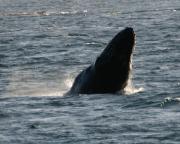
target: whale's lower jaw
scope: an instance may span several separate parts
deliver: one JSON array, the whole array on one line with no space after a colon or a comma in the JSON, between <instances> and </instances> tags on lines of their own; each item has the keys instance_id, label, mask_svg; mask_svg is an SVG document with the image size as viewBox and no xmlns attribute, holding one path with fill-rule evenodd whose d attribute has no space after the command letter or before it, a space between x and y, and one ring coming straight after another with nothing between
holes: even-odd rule
<instances>
[{"instance_id":1,"label":"whale's lower jaw","mask_svg":"<svg viewBox=\"0 0 180 144\"><path fill-rule=\"evenodd\" d=\"M69 92L71 94L93 94L98 93L96 94L105 93L115 93L124 89L127 85L131 68L131 60L135 42L135 36L134 32L132 28L126 28L117 34L110 42L104 50L96 60L95 64L90 66L81 72L76 78L72 87Z\"/></svg>"}]
</instances>

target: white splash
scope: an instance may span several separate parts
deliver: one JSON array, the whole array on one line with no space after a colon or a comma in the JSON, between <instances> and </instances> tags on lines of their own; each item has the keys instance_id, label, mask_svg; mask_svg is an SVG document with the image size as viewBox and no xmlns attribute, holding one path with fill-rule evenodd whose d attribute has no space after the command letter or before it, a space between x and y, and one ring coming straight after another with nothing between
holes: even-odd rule
<instances>
[{"instance_id":1,"label":"white splash","mask_svg":"<svg viewBox=\"0 0 180 144\"><path fill-rule=\"evenodd\" d=\"M71 88L71 87L73 83L73 79L69 78L68 78L64 80L65 85L67 88Z\"/></svg>"},{"instance_id":2,"label":"white splash","mask_svg":"<svg viewBox=\"0 0 180 144\"><path fill-rule=\"evenodd\" d=\"M37 75L39 75L32 72L34 71L27 70L29 71L16 70L16 71L11 74L8 79L9 83L6 88L6 91L4 95L11 96L61 96L59 97L64 96L64 94L68 91L72 84L73 80L72 78L69 78L69 76L65 76L66 78L59 80L60 78L50 80L41 80L37 78Z\"/></svg>"},{"instance_id":3,"label":"white splash","mask_svg":"<svg viewBox=\"0 0 180 144\"><path fill-rule=\"evenodd\" d=\"M126 95L130 95L144 91L144 88L143 87L137 88L134 87L132 80L133 76L132 71L132 64L133 66L132 61L133 55L131 55L130 62L130 72L128 82L126 87L124 88L123 93Z\"/></svg>"},{"instance_id":4,"label":"white splash","mask_svg":"<svg viewBox=\"0 0 180 144\"><path fill-rule=\"evenodd\" d=\"M54 86L56 87L52 89L47 87L45 88L47 89L41 92L38 92L37 90L36 95L39 96L60 96L60 97L64 96L67 91L69 90L73 83L73 79L68 77L69 78L67 78L63 80L61 80L61 84Z\"/></svg>"},{"instance_id":5,"label":"white splash","mask_svg":"<svg viewBox=\"0 0 180 144\"><path fill-rule=\"evenodd\" d=\"M175 100L180 101L180 97L176 98L175 99Z\"/></svg>"},{"instance_id":6,"label":"white splash","mask_svg":"<svg viewBox=\"0 0 180 144\"><path fill-rule=\"evenodd\" d=\"M170 97L166 97L165 100L166 101L172 101L170 100L180 101L180 97L174 98Z\"/></svg>"},{"instance_id":7,"label":"white splash","mask_svg":"<svg viewBox=\"0 0 180 144\"><path fill-rule=\"evenodd\" d=\"M162 101L160 105L161 105L161 107L167 106L165 105L172 102L178 102L179 104L180 100L180 97L175 98L169 97L167 97L163 100L165 101Z\"/></svg>"},{"instance_id":8,"label":"white splash","mask_svg":"<svg viewBox=\"0 0 180 144\"><path fill-rule=\"evenodd\" d=\"M129 79L128 82L128 84L123 91L124 94L126 95L130 95L144 91L144 88L143 87L137 88L135 88L133 84L131 79Z\"/></svg>"},{"instance_id":9,"label":"white splash","mask_svg":"<svg viewBox=\"0 0 180 144\"><path fill-rule=\"evenodd\" d=\"M62 97L63 96L65 92L64 91L52 90L51 89L41 92L37 91L34 93L29 94L32 96L57 96Z\"/></svg>"}]
</instances>

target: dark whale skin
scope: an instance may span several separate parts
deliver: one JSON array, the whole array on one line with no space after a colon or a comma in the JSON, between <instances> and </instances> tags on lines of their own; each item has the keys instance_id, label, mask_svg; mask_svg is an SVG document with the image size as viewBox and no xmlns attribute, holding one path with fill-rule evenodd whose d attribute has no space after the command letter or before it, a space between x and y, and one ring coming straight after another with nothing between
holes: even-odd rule
<instances>
[{"instance_id":1,"label":"dark whale skin","mask_svg":"<svg viewBox=\"0 0 180 144\"><path fill-rule=\"evenodd\" d=\"M131 59L134 47L135 41L135 34L133 28L128 27L118 33L109 43L102 53L97 58L94 64L91 65L80 73L75 79L75 80L68 94L92 94L111 93L115 93L119 91L124 89L126 87L131 69Z\"/></svg>"}]
</instances>

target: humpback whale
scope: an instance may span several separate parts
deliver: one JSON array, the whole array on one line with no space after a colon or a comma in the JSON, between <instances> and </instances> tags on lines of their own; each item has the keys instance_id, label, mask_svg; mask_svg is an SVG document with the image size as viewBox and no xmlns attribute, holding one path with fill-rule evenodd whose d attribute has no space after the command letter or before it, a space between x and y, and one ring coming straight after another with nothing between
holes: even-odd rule
<instances>
[{"instance_id":1,"label":"humpback whale","mask_svg":"<svg viewBox=\"0 0 180 144\"><path fill-rule=\"evenodd\" d=\"M121 31L111 40L107 46L103 51L97 58L94 64L91 65L80 73L75 79L75 80L68 94L94 94L111 93L115 93L122 90L127 86L128 80L130 76L132 55L135 43L135 34L133 28L129 27L127 27Z\"/></svg>"}]
</instances>

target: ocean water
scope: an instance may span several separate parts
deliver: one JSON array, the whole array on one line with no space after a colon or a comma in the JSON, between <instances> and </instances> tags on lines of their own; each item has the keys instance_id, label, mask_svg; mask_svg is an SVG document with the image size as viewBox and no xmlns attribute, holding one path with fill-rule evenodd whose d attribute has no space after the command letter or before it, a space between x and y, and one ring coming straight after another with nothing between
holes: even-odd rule
<instances>
[{"instance_id":1,"label":"ocean water","mask_svg":"<svg viewBox=\"0 0 180 144\"><path fill-rule=\"evenodd\" d=\"M93 144L130 144L135 143L140 144L161 144L180 144L180 35L180 0L113 0L115 1L101 0L92 1L88 0L43 0L39 1L35 0L0 0L0 143L5 144L84 144L88 143ZM136 34L136 45L133 57L133 69L132 80L133 86L128 88L126 94L104 94L92 95L64 96L71 86L74 79L78 73L92 63L113 37L117 33L125 27L133 27Z\"/></svg>"}]
</instances>

